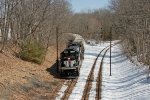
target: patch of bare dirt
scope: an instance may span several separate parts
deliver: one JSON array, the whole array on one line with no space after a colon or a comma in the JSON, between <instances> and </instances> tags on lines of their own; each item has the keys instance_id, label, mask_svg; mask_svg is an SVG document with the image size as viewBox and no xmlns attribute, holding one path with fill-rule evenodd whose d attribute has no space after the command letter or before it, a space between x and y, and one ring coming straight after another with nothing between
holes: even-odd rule
<instances>
[{"instance_id":1,"label":"patch of bare dirt","mask_svg":"<svg viewBox=\"0 0 150 100\"><path fill-rule=\"evenodd\" d=\"M0 53L0 100L53 100L55 96L56 93L62 84L63 84L64 80L59 78L59 76L57 75L55 63L56 61L56 48L52 46L48 48L48 51L46 56L45 61L42 65L38 65L33 63L24 61L14 56L10 53L6 51L7 52ZM62 47L63 48L66 46Z\"/></svg>"},{"instance_id":2,"label":"patch of bare dirt","mask_svg":"<svg viewBox=\"0 0 150 100\"><path fill-rule=\"evenodd\" d=\"M48 50L44 63L41 65L40 65L22 60L13 55L12 50L17 52L20 50L17 48L14 47L16 46L12 46L12 47L3 51L3 53L0 53L0 100L53 100L56 96L57 92L61 87L63 83L65 80L64 79L60 79L58 73L57 75L56 66L56 47L54 46L50 46L48 49ZM69 34L63 34L63 37L65 37L65 40L58 41L62 43L63 44L59 45L59 53L66 47L65 43L71 38L74 38L71 33Z\"/></svg>"}]
</instances>

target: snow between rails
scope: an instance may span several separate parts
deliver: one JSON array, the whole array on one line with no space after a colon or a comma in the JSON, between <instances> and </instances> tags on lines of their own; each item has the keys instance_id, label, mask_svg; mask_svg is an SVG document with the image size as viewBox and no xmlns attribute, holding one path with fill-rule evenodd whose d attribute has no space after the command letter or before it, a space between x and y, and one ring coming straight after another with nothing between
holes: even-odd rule
<instances>
[{"instance_id":1,"label":"snow between rails","mask_svg":"<svg viewBox=\"0 0 150 100\"><path fill-rule=\"evenodd\" d=\"M109 43L106 43L102 44L101 45L99 44L94 46L86 45L85 43L85 49L84 60L82 64L82 66L80 70L80 74L77 82L69 98L69 100L81 100L83 95L84 90L86 83L86 82L88 78L88 76L92 68L92 64L93 65L96 58L100 51L104 48L109 45ZM94 79L96 79L96 78L98 74L97 72L97 75L94 76ZM93 93L95 94L94 91ZM98 66L100 66L99 64Z\"/></svg>"}]
</instances>

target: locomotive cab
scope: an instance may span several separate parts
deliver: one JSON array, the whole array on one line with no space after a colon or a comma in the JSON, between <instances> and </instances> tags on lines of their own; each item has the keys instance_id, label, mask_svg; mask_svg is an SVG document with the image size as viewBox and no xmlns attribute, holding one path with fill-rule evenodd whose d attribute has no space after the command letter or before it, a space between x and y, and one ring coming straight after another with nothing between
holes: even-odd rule
<instances>
[{"instance_id":1,"label":"locomotive cab","mask_svg":"<svg viewBox=\"0 0 150 100\"><path fill-rule=\"evenodd\" d=\"M59 73L62 77L63 76L65 75L65 78L67 74L67 77L70 76L68 77L73 76L78 76L79 74L80 69L82 62L82 61L84 58L84 48L82 42L69 42L68 46L67 44L67 49L66 49L60 54L59 65L58 70L59 68Z\"/></svg>"},{"instance_id":2,"label":"locomotive cab","mask_svg":"<svg viewBox=\"0 0 150 100\"><path fill-rule=\"evenodd\" d=\"M64 67L72 67L76 65L77 59L79 55L79 53L78 52L71 49L67 49L61 53L61 66Z\"/></svg>"},{"instance_id":3,"label":"locomotive cab","mask_svg":"<svg viewBox=\"0 0 150 100\"><path fill-rule=\"evenodd\" d=\"M70 72L68 73L73 72L71 73L77 72L78 73L79 72L80 60L80 52L72 48L68 48L64 50L61 54L60 60L59 63L60 61L59 66L59 72L60 74L65 73L67 73Z\"/></svg>"}]
</instances>

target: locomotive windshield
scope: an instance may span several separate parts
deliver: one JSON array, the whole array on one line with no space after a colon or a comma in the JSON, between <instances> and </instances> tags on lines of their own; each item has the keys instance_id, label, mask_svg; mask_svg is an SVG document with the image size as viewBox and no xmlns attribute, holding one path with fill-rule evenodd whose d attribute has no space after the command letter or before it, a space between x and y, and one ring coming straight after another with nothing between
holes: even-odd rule
<instances>
[{"instance_id":1,"label":"locomotive windshield","mask_svg":"<svg viewBox=\"0 0 150 100\"><path fill-rule=\"evenodd\" d=\"M63 54L64 57L75 56L77 56L77 52L73 51L71 51L67 50L69 51L64 51Z\"/></svg>"}]
</instances>

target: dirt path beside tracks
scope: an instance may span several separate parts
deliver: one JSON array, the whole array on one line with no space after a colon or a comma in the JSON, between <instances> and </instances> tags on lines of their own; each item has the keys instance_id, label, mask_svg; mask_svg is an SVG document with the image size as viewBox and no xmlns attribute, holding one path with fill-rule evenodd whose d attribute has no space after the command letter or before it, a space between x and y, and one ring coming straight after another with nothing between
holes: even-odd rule
<instances>
[{"instance_id":1,"label":"dirt path beside tracks","mask_svg":"<svg viewBox=\"0 0 150 100\"><path fill-rule=\"evenodd\" d=\"M49 100L51 97L51 99L55 97L55 95L61 86L62 83L63 85L64 80L59 78L58 73L57 75L55 67L56 56L56 52L55 47L49 47L45 61L42 65L38 65L30 62L23 61L6 52L5 51L6 55L0 53L0 100L43 100Z\"/></svg>"}]
</instances>

